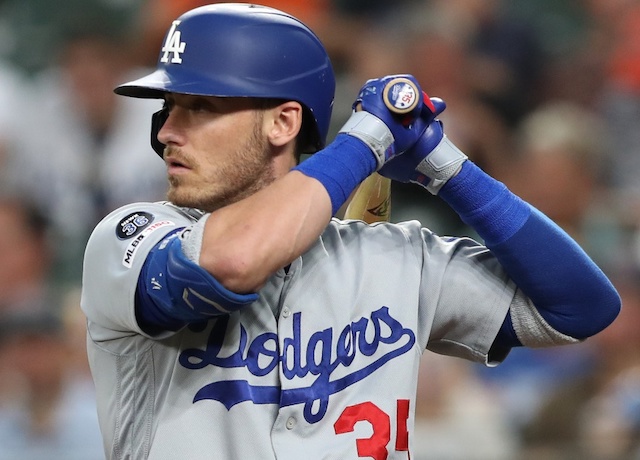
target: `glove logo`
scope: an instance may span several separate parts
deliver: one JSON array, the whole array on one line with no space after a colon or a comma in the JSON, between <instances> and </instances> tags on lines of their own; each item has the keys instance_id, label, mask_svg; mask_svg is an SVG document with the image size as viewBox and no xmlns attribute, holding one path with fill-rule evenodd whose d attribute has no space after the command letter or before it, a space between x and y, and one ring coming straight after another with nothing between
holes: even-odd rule
<instances>
[{"instance_id":1,"label":"glove logo","mask_svg":"<svg viewBox=\"0 0 640 460\"><path fill-rule=\"evenodd\" d=\"M400 114L405 114L410 112L416 108L420 100L420 93L415 83L406 77L399 77L393 79L387 83L383 91L383 99L385 104L390 111Z\"/></svg>"},{"instance_id":2,"label":"glove logo","mask_svg":"<svg viewBox=\"0 0 640 460\"><path fill-rule=\"evenodd\" d=\"M177 28L181 21L178 20L173 21L162 49L164 53L160 61L164 63L169 63L169 54L173 52L173 56L170 62L173 63L181 64L182 62L181 54L184 53L186 47L186 43L181 41L181 32Z\"/></svg>"}]
</instances>

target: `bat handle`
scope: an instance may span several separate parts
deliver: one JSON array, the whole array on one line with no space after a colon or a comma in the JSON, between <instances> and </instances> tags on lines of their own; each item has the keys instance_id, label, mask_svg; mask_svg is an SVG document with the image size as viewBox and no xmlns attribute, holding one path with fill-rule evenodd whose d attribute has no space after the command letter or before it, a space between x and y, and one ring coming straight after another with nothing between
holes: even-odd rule
<instances>
[{"instance_id":1,"label":"bat handle","mask_svg":"<svg viewBox=\"0 0 640 460\"><path fill-rule=\"evenodd\" d=\"M391 202L391 180L377 173L373 173L364 180L358 187L354 193L345 211L344 218L362 220L368 223L382 222L383 221L387 222L390 220Z\"/></svg>"}]
</instances>

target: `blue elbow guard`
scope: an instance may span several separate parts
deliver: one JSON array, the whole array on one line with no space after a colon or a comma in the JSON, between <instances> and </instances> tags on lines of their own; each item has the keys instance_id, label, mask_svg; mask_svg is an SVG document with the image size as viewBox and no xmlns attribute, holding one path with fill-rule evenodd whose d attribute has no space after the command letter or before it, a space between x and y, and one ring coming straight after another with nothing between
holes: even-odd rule
<instances>
[{"instance_id":1,"label":"blue elbow guard","mask_svg":"<svg viewBox=\"0 0 640 460\"><path fill-rule=\"evenodd\" d=\"M148 294L157 308L161 310L168 317L188 323L207 320L213 317L236 311L258 299L258 294L238 294L228 290L217 281L211 274L185 256L181 248L181 241L177 236L170 239L168 244L164 241L154 248L147 259L145 286Z\"/></svg>"}]
</instances>

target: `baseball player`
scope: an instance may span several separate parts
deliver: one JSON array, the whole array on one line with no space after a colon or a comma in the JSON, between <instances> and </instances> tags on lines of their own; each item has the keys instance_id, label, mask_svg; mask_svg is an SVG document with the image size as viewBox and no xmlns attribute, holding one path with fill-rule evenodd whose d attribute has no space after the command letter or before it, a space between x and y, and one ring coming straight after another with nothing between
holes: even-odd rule
<instances>
[{"instance_id":1,"label":"baseball player","mask_svg":"<svg viewBox=\"0 0 640 460\"><path fill-rule=\"evenodd\" d=\"M492 365L500 363L515 346L540 347L578 342L602 330L618 315L619 295L602 272L573 241L552 222L479 169L447 139L437 118L445 102L427 97L410 74L367 80L355 102L353 114L331 144L325 144L334 96L334 75L325 50L316 36L298 20L278 10L247 4L217 4L195 8L176 19L168 29L154 73L116 88L120 95L164 99L164 108L152 117L152 145L168 166L168 203L132 203L111 213L95 228L85 251L82 306L88 318L88 348L106 454L108 459L409 459L411 450L417 375L421 354L426 350ZM373 224L332 218L358 184L375 171L390 179L419 184L446 201L484 239L484 244L465 238L443 238L414 222ZM300 152L317 152L299 164Z\"/></svg>"}]
</instances>

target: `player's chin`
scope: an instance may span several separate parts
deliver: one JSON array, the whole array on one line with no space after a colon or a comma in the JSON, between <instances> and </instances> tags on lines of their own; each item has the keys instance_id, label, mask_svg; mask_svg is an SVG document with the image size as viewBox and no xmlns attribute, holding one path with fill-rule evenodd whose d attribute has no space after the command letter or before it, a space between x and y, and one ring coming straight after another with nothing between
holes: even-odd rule
<instances>
[{"instance_id":1,"label":"player's chin","mask_svg":"<svg viewBox=\"0 0 640 460\"><path fill-rule=\"evenodd\" d=\"M186 192L183 187L170 187L167 193L167 199L172 203L178 206L185 207L198 207L197 205L200 201L197 196L195 196L191 193Z\"/></svg>"},{"instance_id":2,"label":"player's chin","mask_svg":"<svg viewBox=\"0 0 640 460\"><path fill-rule=\"evenodd\" d=\"M216 203L218 201L213 197L202 192L203 187L199 187L185 184L178 181L174 181L170 180L167 195L167 199L176 206L200 209L209 212L211 212L219 207Z\"/></svg>"},{"instance_id":3,"label":"player's chin","mask_svg":"<svg viewBox=\"0 0 640 460\"><path fill-rule=\"evenodd\" d=\"M179 206L188 207L195 207L194 204L199 201L197 195L195 187L185 184L184 181L178 180L170 176L169 181L169 187L167 191L167 199L172 203Z\"/></svg>"}]
</instances>

